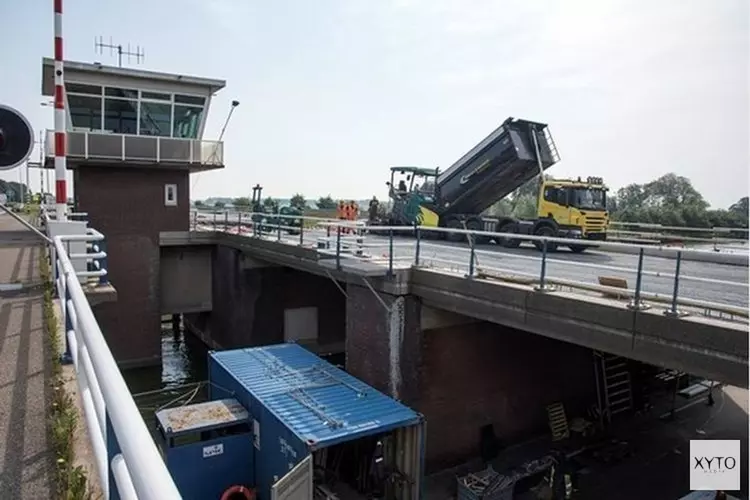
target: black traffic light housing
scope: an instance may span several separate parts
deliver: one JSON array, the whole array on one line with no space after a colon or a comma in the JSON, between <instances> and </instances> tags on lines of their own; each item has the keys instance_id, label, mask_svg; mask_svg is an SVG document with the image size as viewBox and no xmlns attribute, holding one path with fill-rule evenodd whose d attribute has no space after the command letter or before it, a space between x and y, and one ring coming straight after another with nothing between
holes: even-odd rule
<instances>
[{"instance_id":1,"label":"black traffic light housing","mask_svg":"<svg viewBox=\"0 0 750 500\"><path fill-rule=\"evenodd\" d=\"M0 105L0 170L10 170L24 163L30 155L34 147L33 131L27 119L18 111L8 106Z\"/></svg>"}]
</instances>

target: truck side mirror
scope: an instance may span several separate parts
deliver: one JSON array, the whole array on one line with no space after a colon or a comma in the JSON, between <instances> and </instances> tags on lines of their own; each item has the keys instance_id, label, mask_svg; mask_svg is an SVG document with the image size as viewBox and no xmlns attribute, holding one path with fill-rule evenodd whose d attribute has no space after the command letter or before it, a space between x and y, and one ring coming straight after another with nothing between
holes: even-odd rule
<instances>
[{"instance_id":1,"label":"truck side mirror","mask_svg":"<svg viewBox=\"0 0 750 500\"><path fill-rule=\"evenodd\" d=\"M392 184L388 181L385 182L386 186L390 187L391 185Z\"/></svg>"}]
</instances>

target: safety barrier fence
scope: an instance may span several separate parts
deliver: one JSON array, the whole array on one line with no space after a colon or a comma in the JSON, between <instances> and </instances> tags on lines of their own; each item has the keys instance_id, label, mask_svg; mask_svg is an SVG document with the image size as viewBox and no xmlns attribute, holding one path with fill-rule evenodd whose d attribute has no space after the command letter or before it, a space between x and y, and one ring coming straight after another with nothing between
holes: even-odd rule
<instances>
[{"instance_id":1,"label":"safety barrier fence","mask_svg":"<svg viewBox=\"0 0 750 500\"><path fill-rule=\"evenodd\" d=\"M748 235L750 231L748 228L711 227L711 228L672 226L666 226L659 224L611 221L608 236L608 240L640 244L657 244L666 242L672 245L711 246L718 250L723 250L748 253ZM193 216L197 215L204 220L222 222L224 218L236 219L239 214L250 214L241 210L193 210ZM332 216L335 211L331 210L331 217L312 217L305 215L305 220L337 220ZM276 214L264 214L268 217L272 217Z\"/></svg>"},{"instance_id":2,"label":"safety barrier fence","mask_svg":"<svg viewBox=\"0 0 750 500\"><path fill-rule=\"evenodd\" d=\"M664 304L666 315L683 316L688 312L744 321L748 318L747 298L748 282L742 278L746 273L734 273L739 279L722 279L701 275L693 268L692 272L684 272L684 263L690 253L705 254L702 250L679 249L672 260L659 259L659 268L648 268L648 261L655 258L645 255L645 249L654 250L653 246L611 242L592 242L581 240L441 228L369 226L355 222L287 215L230 212L202 214L194 212L192 216L194 230L223 231L315 248L322 257L335 259L338 267L346 259L359 259L386 267L388 274L414 266L458 273L469 279L483 277L530 284L539 292L549 292L560 288L626 299L631 309L646 309L657 304ZM594 247L604 250L628 249L634 260L634 268L588 261L582 256L574 259L556 258L555 248L571 244ZM539 246L540 252L505 252L473 244L476 238L500 240L522 238ZM441 233L461 233L467 239L463 245L437 243ZM673 269L664 269L664 262L671 263ZM634 285L627 278L634 279ZM603 276L599 272L610 273Z\"/></svg>"},{"instance_id":3,"label":"safety barrier fence","mask_svg":"<svg viewBox=\"0 0 750 500\"><path fill-rule=\"evenodd\" d=\"M83 413L104 499L177 499L181 497L143 420L96 320L81 282L95 277L99 285L107 285L106 251L104 235L93 229L87 229L85 234L50 237L55 289L58 297L65 331L65 345L62 361L73 365L83 408ZM73 261L87 261L87 271L76 270ZM80 247L83 242L87 252L71 253L70 248ZM45 225L52 219L48 213L43 212L42 219Z\"/></svg>"}]
</instances>

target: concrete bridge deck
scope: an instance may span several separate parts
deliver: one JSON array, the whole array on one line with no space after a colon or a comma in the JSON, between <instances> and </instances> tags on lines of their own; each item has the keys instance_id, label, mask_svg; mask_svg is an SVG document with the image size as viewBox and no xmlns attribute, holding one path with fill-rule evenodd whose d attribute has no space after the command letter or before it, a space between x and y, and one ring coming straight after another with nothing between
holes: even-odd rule
<instances>
[{"instance_id":1,"label":"concrete bridge deck","mask_svg":"<svg viewBox=\"0 0 750 500\"><path fill-rule=\"evenodd\" d=\"M670 317L663 314L664 305L657 305L647 310L631 310L625 301L576 290L548 292L537 292L531 283L515 283L489 278L466 279L462 274L433 268L403 266L395 268L393 276L383 278L382 263L363 262L355 259L344 259L339 270L331 258L322 258L317 250L286 243L221 232L172 232L160 234L162 248L171 247L183 260L179 268L186 274L201 272L205 282L206 269L210 269L210 247L220 245L236 249L258 262L287 267L360 286L366 281L375 291L396 296L409 294L419 298L424 305L584 346L652 364L680 370L747 388L748 352L747 322L706 317L698 311L683 317ZM198 247L189 252L184 251L189 247Z\"/></svg>"}]
</instances>

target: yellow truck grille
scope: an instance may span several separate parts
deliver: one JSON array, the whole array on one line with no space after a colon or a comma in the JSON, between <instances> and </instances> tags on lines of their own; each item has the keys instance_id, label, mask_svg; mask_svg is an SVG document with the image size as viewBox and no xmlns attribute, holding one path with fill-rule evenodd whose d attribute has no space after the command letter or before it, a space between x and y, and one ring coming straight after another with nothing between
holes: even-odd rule
<instances>
[{"instance_id":1,"label":"yellow truck grille","mask_svg":"<svg viewBox=\"0 0 750 500\"><path fill-rule=\"evenodd\" d=\"M605 217L593 217L587 216L584 220L584 228L586 232L606 232L607 221Z\"/></svg>"}]
</instances>

